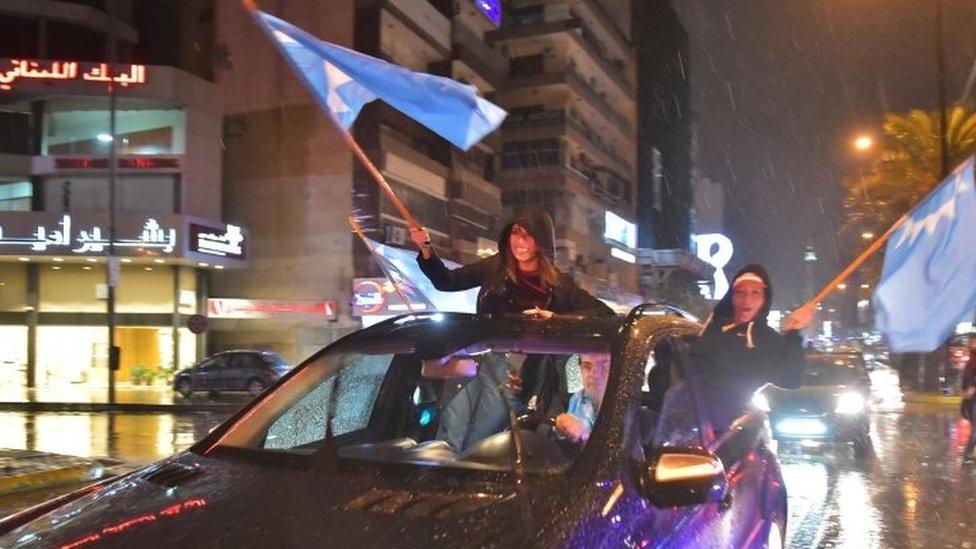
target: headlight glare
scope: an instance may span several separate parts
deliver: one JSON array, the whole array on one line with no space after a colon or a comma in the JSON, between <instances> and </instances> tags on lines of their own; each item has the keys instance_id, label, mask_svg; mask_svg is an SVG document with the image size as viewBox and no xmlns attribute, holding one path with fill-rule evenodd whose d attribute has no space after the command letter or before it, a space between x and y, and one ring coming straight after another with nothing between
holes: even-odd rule
<instances>
[{"instance_id":1,"label":"headlight glare","mask_svg":"<svg viewBox=\"0 0 976 549\"><path fill-rule=\"evenodd\" d=\"M753 396L751 402L753 407L761 411L766 412L770 412L771 410L768 399L764 394L760 392L756 392Z\"/></svg>"},{"instance_id":2,"label":"headlight glare","mask_svg":"<svg viewBox=\"0 0 976 549\"><path fill-rule=\"evenodd\" d=\"M841 414L857 414L863 411L866 403L865 399L861 394L854 392L847 392L839 395L835 411L835 412Z\"/></svg>"}]
</instances>

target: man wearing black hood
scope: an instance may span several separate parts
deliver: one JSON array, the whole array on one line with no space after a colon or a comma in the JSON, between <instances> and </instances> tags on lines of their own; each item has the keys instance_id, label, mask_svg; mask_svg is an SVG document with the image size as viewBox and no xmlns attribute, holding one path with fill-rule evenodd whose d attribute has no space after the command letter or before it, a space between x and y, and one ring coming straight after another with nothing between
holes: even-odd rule
<instances>
[{"instance_id":1,"label":"man wearing black hood","mask_svg":"<svg viewBox=\"0 0 976 549\"><path fill-rule=\"evenodd\" d=\"M717 305L703 327L700 336L691 343L691 357L696 365L714 429L721 432L747 408L755 391L768 382L786 388L798 388L806 365L800 332L813 318L813 308L802 307L789 316L782 335L767 325L767 318L772 298L772 290L767 271L760 265L749 265L735 275L730 290Z\"/></svg>"},{"instance_id":2,"label":"man wearing black hood","mask_svg":"<svg viewBox=\"0 0 976 549\"><path fill-rule=\"evenodd\" d=\"M450 271L434 253L427 230L416 226L411 229L411 237L420 249L417 260L421 269L437 289L443 291L460 291L480 286L477 302L477 314L524 313L547 319L554 314L568 314L590 316L607 316L615 314L608 306L577 286L570 275L560 272L554 265L555 240L553 223L549 214L537 207L529 206L519 212L515 219L504 227L498 238L498 253L486 258Z\"/></svg>"}]
</instances>

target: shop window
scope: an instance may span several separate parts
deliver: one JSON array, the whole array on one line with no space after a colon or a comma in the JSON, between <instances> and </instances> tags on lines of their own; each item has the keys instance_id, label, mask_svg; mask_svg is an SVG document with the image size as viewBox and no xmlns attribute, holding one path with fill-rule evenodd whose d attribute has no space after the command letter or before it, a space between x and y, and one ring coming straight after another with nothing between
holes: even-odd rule
<instances>
[{"instance_id":1,"label":"shop window","mask_svg":"<svg viewBox=\"0 0 976 549\"><path fill-rule=\"evenodd\" d=\"M152 175L125 175L116 177L117 211L124 212L165 214L174 213L178 181L178 176L169 174L156 174ZM44 181L44 206L46 211L89 212L105 212L108 207L109 181L107 177L78 177L51 178Z\"/></svg>"},{"instance_id":2,"label":"shop window","mask_svg":"<svg viewBox=\"0 0 976 549\"><path fill-rule=\"evenodd\" d=\"M28 181L0 181L0 211L30 211L33 192L31 183Z\"/></svg>"},{"instance_id":3,"label":"shop window","mask_svg":"<svg viewBox=\"0 0 976 549\"><path fill-rule=\"evenodd\" d=\"M117 155L142 155L183 154L185 150L185 113L179 109L116 110ZM107 101L102 101L100 105L90 110L52 111L45 116L45 126L42 155L85 155L104 156L109 154L110 132L110 114L107 108Z\"/></svg>"}]
</instances>

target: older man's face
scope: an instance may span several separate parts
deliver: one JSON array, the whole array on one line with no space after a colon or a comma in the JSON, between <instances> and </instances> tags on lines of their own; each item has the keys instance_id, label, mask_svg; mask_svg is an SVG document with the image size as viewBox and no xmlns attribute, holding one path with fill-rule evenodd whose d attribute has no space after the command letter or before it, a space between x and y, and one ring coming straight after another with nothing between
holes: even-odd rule
<instances>
[{"instance_id":1,"label":"older man's face","mask_svg":"<svg viewBox=\"0 0 976 549\"><path fill-rule=\"evenodd\" d=\"M580 367L584 391L591 399L602 402L606 387L609 373L610 363L610 355L607 353L595 353L591 354L582 354L580 360Z\"/></svg>"}]
</instances>

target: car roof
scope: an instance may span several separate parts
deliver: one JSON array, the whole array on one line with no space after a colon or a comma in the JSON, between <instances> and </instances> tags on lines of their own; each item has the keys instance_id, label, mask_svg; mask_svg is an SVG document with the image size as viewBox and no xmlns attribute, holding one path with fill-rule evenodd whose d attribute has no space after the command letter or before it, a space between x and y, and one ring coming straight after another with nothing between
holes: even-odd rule
<instances>
[{"instance_id":1,"label":"car roof","mask_svg":"<svg viewBox=\"0 0 976 549\"><path fill-rule=\"evenodd\" d=\"M520 315L476 315L464 313L424 313L396 317L355 333L345 339L347 343L365 345L386 341L409 345L422 355L439 356L474 342L493 341L521 342L528 348L534 348L539 352L557 352L561 348L591 348L595 350L608 348L619 333L625 321L625 317L615 316L594 318L569 316L558 316L548 320L533 319Z\"/></svg>"}]
</instances>

